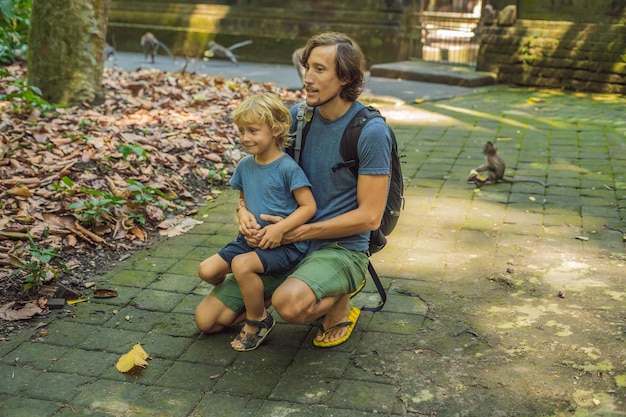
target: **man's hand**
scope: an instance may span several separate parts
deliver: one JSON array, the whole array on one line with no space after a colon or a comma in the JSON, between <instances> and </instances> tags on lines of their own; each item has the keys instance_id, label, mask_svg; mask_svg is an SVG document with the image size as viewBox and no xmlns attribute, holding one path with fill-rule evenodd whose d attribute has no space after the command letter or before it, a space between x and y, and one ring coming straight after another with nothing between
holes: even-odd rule
<instances>
[{"instance_id":1,"label":"man's hand","mask_svg":"<svg viewBox=\"0 0 626 417\"><path fill-rule=\"evenodd\" d=\"M264 250L276 248L280 246L284 233L279 225L275 224L271 224L264 227L262 231L262 236L260 241L258 247Z\"/></svg>"},{"instance_id":2,"label":"man's hand","mask_svg":"<svg viewBox=\"0 0 626 417\"><path fill-rule=\"evenodd\" d=\"M294 243L304 239L298 238L306 228L308 224L304 224L282 235L281 245L284 245ZM261 214L260 217L264 220L276 224L283 220L283 218L279 216L273 215ZM263 233L265 229L260 232ZM248 243L251 242L247 239Z\"/></svg>"}]
</instances>

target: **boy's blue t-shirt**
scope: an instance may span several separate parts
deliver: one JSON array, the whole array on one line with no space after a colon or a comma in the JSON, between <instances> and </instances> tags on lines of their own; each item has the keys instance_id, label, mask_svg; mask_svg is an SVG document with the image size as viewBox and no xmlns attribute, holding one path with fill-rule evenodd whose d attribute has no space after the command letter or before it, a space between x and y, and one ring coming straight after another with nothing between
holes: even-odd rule
<instances>
[{"instance_id":1,"label":"boy's blue t-shirt","mask_svg":"<svg viewBox=\"0 0 626 417\"><path fill-rule=\"evenodd\" d=\"M343 160L340 151L341 138L347 125L353 117L364 105L355 101L350 109L339 119L332 121L324 120L317 110L314 112L306 138L306 142L300 157L300 164L312 185L312 191L317 204L317 211L311 222L327 220L357 208L357 180L347 168L340 169L333 173L332 167ZM359 174L368 175L390 175L391 138L388 126L382 118L374 118L365 125L358 142ZM368 250L369 231L359 234L337 239L312 242L312 251L331 242L338 242L347 249L358 251ZM292 107L291 112L295 122L299 105Z\"/></svg>"},{"instance_id":2,"label":"boy's blue t-shirt","mask_svg":"<svg viewBox=\"0 0 626 417\"><path fill-rule=\"evenodd\" d=\"M253 214L261 226L265 227L268 223L260 218L260 214L276 215L285 218L298 208L298 204L292 193L297 189L303 187L311 187L311 184L300 166L287 155L285 154L278 159L269 164L261 165L256 162L253 155L246 156L239 161L229 182L233 188L243 191L247 210ZM308 246L306 242L297 242L296 244L300 250L305 250Z\"/></svg>"}]
</instances>

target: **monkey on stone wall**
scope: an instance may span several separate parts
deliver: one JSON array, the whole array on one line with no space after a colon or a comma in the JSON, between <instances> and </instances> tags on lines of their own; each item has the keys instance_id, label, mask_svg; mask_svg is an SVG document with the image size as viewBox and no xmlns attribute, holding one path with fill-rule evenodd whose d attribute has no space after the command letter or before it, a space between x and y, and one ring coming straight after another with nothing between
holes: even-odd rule
<instances>
[{"instance_id":1,"label":"monkey on stone wall","mask_svg":"<svg viewBox=\"0 0 626 417\"><path fill-rule=\"evenodd\" d=\"M146 60L149 55L151 59L151 63L155 63L155 56L159 48L164 49L171 59L175 59L174 58L169 49L165 44L160 41L150 32L146 32L141 38L140 43L145 55Z\"/></svg>"}]
</instances>

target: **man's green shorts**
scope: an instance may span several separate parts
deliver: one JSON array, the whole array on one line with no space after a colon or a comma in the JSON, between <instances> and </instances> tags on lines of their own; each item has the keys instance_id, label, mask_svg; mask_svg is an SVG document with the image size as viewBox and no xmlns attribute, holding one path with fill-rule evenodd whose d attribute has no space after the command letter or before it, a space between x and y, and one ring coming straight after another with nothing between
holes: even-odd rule
<instances>
[{"instance_id":1,"label":"man's green shorts","mask_svg":"<svg viewBox=\"0 0 626 417\"><path fill-rule=\"evenodd\" d=\"M291 271L284 273L267 276L262 276L264 287L264 300L269 300L277 287L289 277L301 279L312 289L318 301L327 296L334 296L353 292L363 282L368 264L368 258L366 252L357 252L343 248L340 244L334 242L309 254ZM224 281L213 289L212 294L228 307L237 313L242 313L245 309L241 293L237 283L233 276L229 274Z\"/></svg>"}]
</instances>

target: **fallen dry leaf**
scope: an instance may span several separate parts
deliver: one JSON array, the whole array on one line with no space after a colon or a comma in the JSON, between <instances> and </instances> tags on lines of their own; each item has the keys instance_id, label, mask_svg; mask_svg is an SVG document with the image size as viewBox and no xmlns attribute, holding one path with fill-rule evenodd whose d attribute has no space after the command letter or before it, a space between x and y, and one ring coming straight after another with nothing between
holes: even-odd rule
<instances>
[{"instance_id":1,"label":"fallen dry leaf","mask_svg":"<svg viewBox=\"0 0 626 417\"><path fill-rule=\"evenodd\" d=\"M144 368L149 364L145 359L150 359L148 355L139 343L136 343L133 347L129 352L121 356L117 362L116 365L117 370L123 373L129 372L130 371L137 367Z\"/></svg>"},{"instance_id":2,"label":"fallen dry leaf","mask_svg":"<svg viewBox=\"0 0 626 417\"><path fill-rule=\"evenodd\" d=\"M190 230L197 225L203 223L202 221L198 221L189 217L181 219L170 219L163 222L158 225L158 227L166 230L160 230L159 233L162 236L172 237L180 235Z\"/></svg>"},{"instance_id":3,"label":"fallen dry leaf","mask_svg":"<svg viewBox=\"0 0 626 417\"><path fill-rule=\"evenodd\" d=\"M246 154L238 139L238 133L232 121L232 111L246 96L264 91L275 92L288 106L302 100L302 91L289 91L268 83L264 84L246 79L216 77L208 74L170 73L153 70L122 71L106 67L102 80L104 99L101 104L88 107L59 108L49 112L12 102L0 101L0 195L4 198L0 210L0 265L0 304L20 299L22 272L12 275L13 279L5 279L32 258L26 236L31 235L37 247L59 249L64 262L79 261L72 268L74 282L77 276L88 276L108 262L98 262L99 257L121 258L157 237L157 225L167 219L191 216L205 201L215 198L221 188L225 188L237 162ZM110 196L121 197L127 204L108 208L97 221L91 222L69 206L86 201L93 201ZM24 62L2 67L15 77L8 76L0 78L0 92L13 88L15 78L27 79L27 71ZM178 219L161 234L173 236L189 231L194 225ZM131 180L144 186L135 203L129 189ZM151 188L169 197L147 193ZM59 271L59 279L66 279L67 271Z\"/></svg>"},{"instance_id":4,"label":"fallen dry leaf","mask_svg":"<svg viewBox=\"0 0 626 417\"><path fill-rule=\"evenodd\" d=\"M29 319L36 314L43 312L42 307L41 309L36 301L31 301L25 302L17 301L15 302L10 302L0 307L0 319L11 321L18 320L24 320Z\"/></svg>"}]
</instances>

